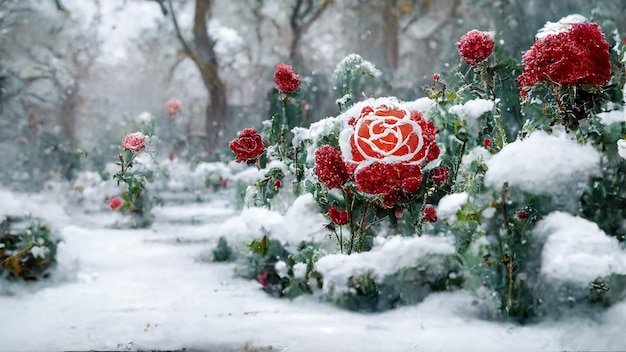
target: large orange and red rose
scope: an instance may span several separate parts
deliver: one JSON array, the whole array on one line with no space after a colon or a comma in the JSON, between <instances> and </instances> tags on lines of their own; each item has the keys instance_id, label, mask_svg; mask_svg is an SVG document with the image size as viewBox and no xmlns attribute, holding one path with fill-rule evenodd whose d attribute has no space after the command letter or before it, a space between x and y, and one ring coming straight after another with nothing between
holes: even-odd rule
<instances>
[{"instance_id":1,"label":"large orange and red rose","mask_svg":"<svg viewBox=\"0 0 626 352\"><path fill-rule=\"evenodd\" d=\"M361 110L359 115L350 118L349 127L342 131L340 137L340 145L343 157L349 169L354 172L375 163L421 165L437 158L439 154L439 150L435 142L435 135L436 131L431 121L426 121L418 111L411 112L395 100L388 98L381 98L374 100L370 100Z\"/></svg>"}]
</instances>

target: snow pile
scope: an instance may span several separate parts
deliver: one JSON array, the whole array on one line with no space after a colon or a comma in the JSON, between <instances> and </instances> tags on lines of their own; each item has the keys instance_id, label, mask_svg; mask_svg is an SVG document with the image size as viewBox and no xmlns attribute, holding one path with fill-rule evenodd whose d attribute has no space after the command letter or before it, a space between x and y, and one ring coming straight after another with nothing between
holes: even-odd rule
<instances>
[{"instance_id":1,"label":"snow pile","mask_svg":"<svg viewBox=\"0 0 626 352\"><path fill-rule=\"evenodd\" d=\"M322 226L328 222L319 211L319 207L311 194L307 193L297 198L283 216L279 212L257 207L245 208L240 215L230 218L222 223L216 230L219 234L225 236L229 241L246 242L261 238L265 233L269 237L277 240L286 245L296 246L303 241L328 242L327 230Z\"/></svg>"},{"instance_id":2,"label":"snow pile","mask_svg":"<svg viewBox=\"0 0 626 352\"><path fill-rule=\"evenodd\" d=\"M403 268L418 265L421 259L430 254L455 254L454 239L447 237L437 237L425 236L408 238L399 236L395 236L385 240L370 251L348 255L344 254L338 254L323 256L316 264L316 269L324 278L324 287L326 291L333 289L335 293L347 289L348 279L352 276L367 274L375 280L382 279L387 275L392 274Z\"/></svg>"},{"instance_id":3,"label":"snow pile","mask_svg":"<svg viewBox=\"0 0 626 352\"><path fill-rule=\"evenodd\" d=\"M461 208L467 202L469 197L465 191L461 193L455 193L446 195L440 199L437 208L437 213L438 217L447 220L451 223L456 220L456 214Z\"/></svg>"},{"instance_id":4,"label":"snow pile","mask_svg":"<svg viewBox=\"0 0 626 352\"><path fill-rule=\"evenodd\" d=\"M70 223L71 219L64 210L66 203L53 195L49 193L28 194L16 193L8 190L0 189L0 218L7 216L26 216L28 215L44 219L54 227L61 226Z\"/></svg>"},{"instance_id":5,"label":"snow pile","mask_svg":"<svg viewBox=\"0 0 626 352\"><path fill-rule=\"evenodd\" d=\"M219 179L230 179L234 176L229 166L223 163L217 162L205 162L198 164L194 169L186 162L181 162L175 159L171 161L169 160L163 161L161 165L161 172L167 171L166 189L177 192L203 190L207 188L206 184L207 178L212 178L214 183L219 183Z\"/></svg>"},{"instance_id":6,"label":"snow pile","mask_svg":"<svg viewBox=\"0 0 626 352\"><path fill-rule=\"evenodd\" d=\"M542 259L541 274L546 277L547 281L570 282L576 283L586 286L597 278L615 273L620 274L626 274L626 253L621 248L616 238L607 236L594 222L563 212L557 211L550 214L540 221L533 231L533 235L540 241L546 241L542 253Z\"/></svg>"},{"instance_id":7,"label":"snow pile","mask_svg":"<svg viewBox=\"0 0 626 352\"><path fill-rule=\"evenodd\" d=\"M619 110L610 110L612 111L603 112L599 113L596 115L601 121L604 125L610 125L615 123L626 122L626 120L625 111Z\"/></svg>"},{"instance_id":8,"label":"snow pile","mask_svg":"<svg viewBox=\"0 0 626 352\"><path fill-rule=\"evenodd\" d=\"M579 145L564 134L560 136L550 135L542 131L535 131L527 139L519 140L507 145L497 154L487 161L488 170L485 176L485 184L499 190L505 182L522 190L534 194L572 195L579 196L586 189L589 176L599 172L601 155L591 145Z\"/></svg>"},{"instance_id":9,"label":"snow pile","mask_svg":"<svg viewBox=\"0 0 626 352\"><path fill-rule=\"evenodd\" d=\"M426 113L429 110L435 105L435 101L431 99L426 97L421 97L423 98L418 98L417 100L405 102L402 104L410 111L418 111L422 113Z\"/></svg>"},{"instance_id":10,"label":"snow pile","mask_svg":"<svg viewBox=\"0 0 626 352\"><path fill-rule=\"evenodd\" d=\"M449 114L453 114L459 117L467 117L473 120L477 119L484 114L493 110L494 106L494 100L478 99L468 100L464 105L455 105L449 108Z\"/></svg>"}]
</instances>

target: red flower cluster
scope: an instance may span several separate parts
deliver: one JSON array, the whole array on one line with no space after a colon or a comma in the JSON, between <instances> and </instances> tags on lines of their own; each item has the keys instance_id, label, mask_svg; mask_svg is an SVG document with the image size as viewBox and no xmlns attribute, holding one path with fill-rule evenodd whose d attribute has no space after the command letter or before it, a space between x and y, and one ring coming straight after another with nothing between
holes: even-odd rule
<instances>
[{"instance_id":1,"label":"red flower cluster","mask_svg":"<svg viewBox=\"0 0 626 352\"><path fill-rule=\"evenodd\" d=\"M274 75L274 81L276 86L279 91L284 94L292 92L298 89L300 85L300 80L299 75L294 73L292 67L286 64L282 63L277 66Z\"/></svg>"},{"instance_id":2,"label":"red flower cluster","mask_svg":"<svg viewBox=\"0 0 626 352\"><path fill-rule=\"evenodd\" d=\"M139 132L135 132L127 135L122 139L121 146L126 150L134 152L140 152L146 148L146 137L143 133Z\"/></svg>"},{"instance_id":3,"label":"red flower cluster","mask_svg":"<svg viewBox=\"0 0 626 352\"><path fill-rule=\"evenodd\" d=\"M448 169L443 166L438 166L433 170L431 175L433 182L438 184L442 184L448 181L450 177L450 174Z\"/></svg>"},{"instance_id":4,"label":"red flower cluster","mask_svg":"<svg viewBox=\"0 0 626 352\"><path fill-rule=\"evenodd\" d=\"M328 210L328 214L331 219L335 224L340 225L344 225L348 224L348 212L345 210L339 210L336 208L331 206Z\"/></svg>"},{"instance_id":5,"label":"red flower cluster","mask_svg":"<svg viewBox=\"0 0 626 352\"><path fill-rule=\"evenodd\" d=\"M554 82L560 84L582 84L603 85L610 80L611 74L609 46L599 26L594 23L576 23L571 25L567 31L556 34L548 35L544 38L536 41L530 49L524 53L522 61L524 66L523 72L515 81L522 87L531 87L540 82Z\"/></svg>"},{"instance_id":6,"label":"red flower cluster","mask_svg":"<svg viewBox=\"0 0 626 352\"><path fill-rule=\"evenodd\" d=\"M326 145L319 148L315 154L315 165L314 172L320 181L325 184L328 189L340 188L345 183L349 180L350 176L347 171L346 165L342 159L341 152L330 146Z\"/></svg>"},{"instance_id":7,"label":"red flower cluster","mask_svg":"<svg viewBox=\"0 0 626 352\"><path fill-rule=\"evenodd\" d=\"M472 66L476 66L488 58L494 52L495 43L487 33L476 30L472 30L461 37L459 42L455 44L462 58L462 61Z\"/></svg>"},{"instance_id":8,"label":"red flower cluster","mask_svg":"<svg viewBox=\"0 0 626 352\"><path fill-rule=\"evenodd\" d=\"M424 221L427 222L437 222L438 219L436 211L434 207L430 206L425 206L423 210L424 214Z\"/></svg>"},{"instance_id":9,"label":"red flower cluster","mask_svg":"<svg viewBox=\"0 0 626 352\"><path fill-rule=\"evenodd\" d=\"M391 164L381 163L375 163L357 171L355 175L355 183L359 192L375 195L382 195L382 205L386 208L391 208L402 198L405 193L412 193L418 190L422 182L423 178L420 166L402 163Z\"/></svg>"},{"instance_id":10,"label":"red flower cluster","mask_svg":"<svg viewBox=\"0 0 626 352\"><path fill-rule=\"evenodd\" d=\"M261 137L254 128L245 128L240 134L237 139L233 140L229 144L230 149L236 154L236 162L245 162L248 164L254 164L258 158L258 157L262 155L264 151L264 145Z\"/></svg>"}]
</instances>

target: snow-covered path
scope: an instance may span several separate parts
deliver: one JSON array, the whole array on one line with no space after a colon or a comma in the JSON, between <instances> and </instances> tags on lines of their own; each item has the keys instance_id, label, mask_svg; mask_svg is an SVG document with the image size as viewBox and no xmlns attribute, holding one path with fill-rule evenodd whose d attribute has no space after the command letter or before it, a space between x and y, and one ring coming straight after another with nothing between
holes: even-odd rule
<instances>
[{"instance_id":1,"label":"snow-covered path","mask_svg":"<svg viewBox=\"0 0 626 352\"><path fill-rule=\"evenodd\" d=\"M30 287L10 286L13 295L0 297L0 351L148 349L182 349L216 351L273 350L310 351L443 351L610 350L623 350L626 344L622 329L625 321L626 304L619 304L606 313L600 323L584 319L522 327L477 319L473 312L470 295L461 292L433 294L420 304L379 314L363 314L344 311L311 297L302 297L294 301L275 299L261 291L259 283L238 278L234 274L235 264L219 264L199 260L215 245L218 226L237 212L221 200L205 204L196 203L158 208L159 220L148 230L119 230L102 227L113 216L107 212L73 219L65 218L60 232L64 240L60 247L56 275L51 281Z\"/></svg>"}]
</instances>

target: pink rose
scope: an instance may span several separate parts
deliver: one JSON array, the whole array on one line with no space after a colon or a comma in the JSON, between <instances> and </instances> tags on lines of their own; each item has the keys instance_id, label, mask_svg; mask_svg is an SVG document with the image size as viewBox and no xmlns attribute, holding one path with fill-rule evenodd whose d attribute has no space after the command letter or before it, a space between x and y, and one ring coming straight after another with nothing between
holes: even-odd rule
<instances>
[{"instance_id":1,"label":"pink rose","mask_svg":"<svg viewBox=\"0 0 626 352\"><path fill-rule=\"evenodd\" d=\"M169 115L172 116L176 114L180 109L182 106L182 104L180 100L176 99L172 99L167 102L167 110Z\"/></svg>"},{"instance_id":2,"label":"pink rose","mask_svg":"<svg viewBox=\"0 0 626 352\"><path fill-rule=\"evenodd\" d=\"M134 152L139 152L145 149L146 145L146 137L143 133L139 132L135 132L127 135L122 139L121 146L126 150Z\"/></svg>"}]
</instances>

